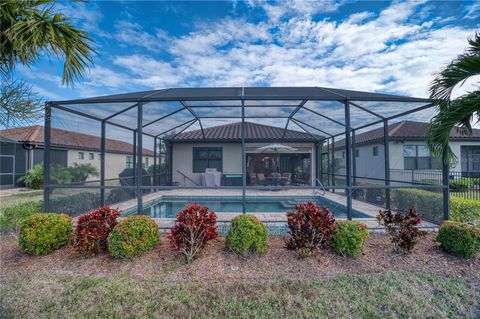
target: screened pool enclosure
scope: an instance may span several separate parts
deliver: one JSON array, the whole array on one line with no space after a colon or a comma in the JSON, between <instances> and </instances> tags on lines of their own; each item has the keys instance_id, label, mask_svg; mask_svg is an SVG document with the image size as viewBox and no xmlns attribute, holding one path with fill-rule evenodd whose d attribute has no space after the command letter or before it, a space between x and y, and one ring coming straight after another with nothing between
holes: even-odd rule
<instances>
[{"instance_id":1,"label":"screened pool enclosure","mask_svg":"<svg viewBox=\"0 0 480 319\"><path fill-rule=\"evenodd\" d=\"M160 219L173 217L174 213L189 203L199 202L222 214L258 213L263 219L275 221L275 215L293 209L296 203L310 201L329 207L338 218L372 220L381 208L404 209L415 206L429 223L436 224L449 217L448 166L440 159L434 159L422 146L422 137L415 142L422 151L417 160L439 163L421 169L438 170L443 174L443 183L433 183L429 180L401 178L410 172L404 169L404 152L411 150L402 141L389 139L397 128L394 123L409 120L428 122L432 115L433 105L431 100L419 98L317 87L233 87L229 88L178 88L139 92L47 103L45 116L44 203L46 211L65 212L75 216L105 204L120 208L127 214L146 214ZM67 151L67 163L60 165L54 158L57 150ZM68 167L72 171L86 166L93 167L91 171L65 177Z\"/></svg>"}]
</instances>

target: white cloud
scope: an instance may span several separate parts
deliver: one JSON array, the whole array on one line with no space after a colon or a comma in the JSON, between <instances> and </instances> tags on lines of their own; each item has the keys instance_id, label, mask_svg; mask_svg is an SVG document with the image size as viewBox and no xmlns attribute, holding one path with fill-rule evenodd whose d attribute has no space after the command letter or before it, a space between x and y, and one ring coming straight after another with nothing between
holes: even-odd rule
<instances>
[{"instance_id":1,"label":"white cloud","mask_svg":"<svg viewBox=\"0 0 480 319\"><path fill-rule=\"evenodd\" d=\"M115 28L116 29L115 38L126 46L139 46L153 52L158 52L162 50L165 44L165 40L167 37L166 33L160 30L158 30L154 36L144 31L143 30L141 24L136 23L123 20L116 23Z\"/></svg>"},{"instance_id":2,"label":"white cloud","mask_svg":"<svg viewBox=\"0 0 480 319\"><path fill-rule=\"evenodd\" d=\"M267 21L253 23L241 18L228 18L196 24L196 30L177 38L160 31L150 35L137 24L121 22L126 28L116 36L127 44L133 38L151 52L162 50L168 54L168 59L161 59L147 53L122 55L111 58L118 71L109 70L101 67L95 69L89 81L89 85L102 85L112 88L131 88L135 90L147 88L160 88L174 86L244 86L255 85L288 86L322 86L420 96L427 96L429 84L438 71L464 50L467 45L466 39L472 36L475 30L459 26L446 26L440 27L433 22L418 23L414 18L418 12L429 9L420 2L395 2L379 13L365 12L356 13L340 22L312 19L311 15L320 10L327 11L328 7L305 8L301 6L295 10L304 14L275 22ZM251 5L272 6L264 2ZM292 2L279 3L280 7Z\"/></svg>"}]
</instances>

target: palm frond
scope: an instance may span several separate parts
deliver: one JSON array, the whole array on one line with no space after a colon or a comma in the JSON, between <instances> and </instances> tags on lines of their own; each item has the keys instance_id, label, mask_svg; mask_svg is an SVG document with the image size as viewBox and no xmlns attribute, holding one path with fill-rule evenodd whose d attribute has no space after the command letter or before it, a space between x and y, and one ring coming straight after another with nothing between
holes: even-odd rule
<instances>
[{"instance_id":1,"label":"palm frond","mask_svg":"<svg viewBox=\"0 0 480 319\"><path fill-rule=\"evenodd\" d=\"M472 132L472 128L471 123L478 123L480 119L480 91L476 91L465 95L455 100L448 104L448 102L440 102L442 110L435 116L431 120L429 131L427 133L427 144L434 156L439 157L445 152L447 161L451 163L456 161L456 157L449 145L449 137L452 130L457 130L466 136L470 135Z\"/></svg>"},{"instance_id":2,"label":"palm frond","mask_svg":"<svg viewBox=\"0 0 480 319\"><path fill-rule=\"evenodd\" d=\"M460 55L449 65L442 71L437 76L433 81L430 88L431 98L437 100L449 100L453 90L457 85L461 85L470 77L480 74L480 33L476 33L474 39L469 40L470 47L467 49L466 53Z\"/></svg>"}]
</instances>

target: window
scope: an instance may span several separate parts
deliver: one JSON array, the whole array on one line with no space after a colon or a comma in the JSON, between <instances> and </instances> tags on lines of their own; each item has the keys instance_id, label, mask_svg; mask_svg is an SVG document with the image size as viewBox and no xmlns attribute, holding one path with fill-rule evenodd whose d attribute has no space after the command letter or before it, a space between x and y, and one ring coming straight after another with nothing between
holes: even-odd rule
<instances>
[{"instance_id":1,"label":"window","mask_svg":"<svg viewBox=\"0 0 480 319\"><path fill-rule=\"evenodd\" d=\"M357 148L355 151L355 155L358 159L359 155L359 151Z\"/></svg>"},{"instance_id":2,"label":"window","mask_svg":"<svg viewBox=\"0 0 480 319\"><path fill-rule=\"evenodd\" d=\"M133 156L126 156L126 168L133 168Z\"/></svg>"},{"instance_id":3,"label":"window","mask_svg":"<svg viewBox=\"0 0 480 319\"><path fill-rule=\"evenodd\" d=\"M146 169L148 169L149 165L149 159L150 158L146 157L144 159L144 166L142 166Z\"/></svg>"},{"instance_id":4,"label":"window","mask_svg":"<svg viewBox=\"0 0 480 319\"><path fill-rule=\"evenodd\" d=\"M78 152L77 157L78 160L83 160L84 158L84 152Z\"/></svg>"},{"instance_id":5,"label":"window","mask_svg":"<svg viewBox=\"0 0 480 319\"><path fill-rule=\"evenodd\" d=\"M374 146L373 149L373 156L378 156L378 146Z\"/></svg>"},{"instance_id":6,"label":"window","mask_svg":"<svg viewBox=\"0 0 480 319\"><path fill-rule=\"evenodd\" d=\"M94 153L89 153L89 160L94 160Z\"/></svg>"},{"instance_id":7,"label":"window","mask_svg":"<svg viewBox=\"0 0 480 319\"><path fill-rule=\"evenodd\" d=\"M224 169L222 168L223 156L223 152L222 148L216 147L193 147L193 173L204 173L206 168L215 168L220 172Z\"/></svg>"},{"instance_id":8,"label":"window","mask_svg":"<svg viewBox=\"0 0 480 319\"><path fill-rule=\"evenodd\" d=\"M404 145L403 149L404 157L404 169L412 170L423 169L441 169L441 161L437 159L432 157L426 145Z\"/></svg>"}]
</instances>

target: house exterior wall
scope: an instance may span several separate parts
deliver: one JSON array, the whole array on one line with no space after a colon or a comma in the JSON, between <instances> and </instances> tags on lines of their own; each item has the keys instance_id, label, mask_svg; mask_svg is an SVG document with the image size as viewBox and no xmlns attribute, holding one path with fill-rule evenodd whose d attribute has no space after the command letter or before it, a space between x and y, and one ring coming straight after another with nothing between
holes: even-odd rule
<instances>
[{"instance_id":1,"label":"house exterior wall","mask_svg":"<svg viewBox=\"0 0 480 319\"><path fill-rule=\"evenodd\" d=\"M242 173L242 158L241 143L200 143L172 143L172 182L180 185L184 185L184 178L177 170L181 172L199 184L201 183L201 173L193 173L193 147L221 147L223 150L223 164L223 173ZM312 154L312 176L315 176L315 153L313 149L314 145L313 143L281 143L284 145L295 147L310 147ZM246 148L254 148L267 145L270 143L246 143ZM187 180L185 182L186 186L192 186L193 184Z\"/></svg>"},{"instance_id":2,"label":"house exterior wall","mask_svg":"<svg viewBox=\"0 0 480 319\"><path fill-rule=\"evenodd\" d=\"M126 168L126 158L130 154L106 153L105 156L105 179L116 179L121 172ZM74 163L81 164L91 164L100 171L100 152L95 152L80 150L74 150L70 149L72 150L68 150L68 156L67 165L72 167ZM143 155L143 162L145 163L148 161L149 166L153 165L153 157ZM84 159L78 159L78 155L79 151L84 153ZM92 160L89 159L89 154L94 153L94 159ZM100 177L91 177L87 180L98 180Z\"/></svg>"},{"instance_id":3,"label":"house exterior wall","mask_svg":"<svg viewBox=\"0 0 480 319\"><path fill-rule=\"evenodd\" d=\"M359 157L356 158L356 168L358 177L364 177L384 179L384 169L385 165L384 158L384 148L382 144L371 144L373 145L359 146L355 148L359 151ZM400 172L405 169L404 162L403 145L426 145L425 141L391 141L389 144L390 180L395 181L412 181L411 171ZM451 141L450 145L458 160L455 166L450 170L460 172L462 169L461 163L462 161L461 146L480 146L480 142L470 141ZM342 164L343 168L339 170L338 174L345 175L346 171L345 166L347 161L341 155L346 151L343 149L339 149L335 151L335 157L342 159ZM427 169L423 170L415 170L421 177L424 173L424 178L428 179L430 173L434 173L433 177L438 177L441 171L437 169ZM378 146L378 156L373 156L373 147Z\"/></svg>"}]
</instances>

